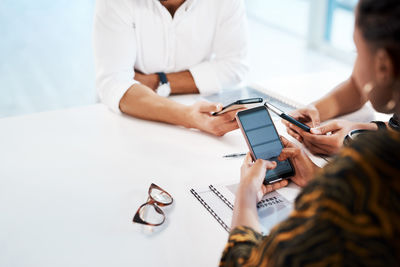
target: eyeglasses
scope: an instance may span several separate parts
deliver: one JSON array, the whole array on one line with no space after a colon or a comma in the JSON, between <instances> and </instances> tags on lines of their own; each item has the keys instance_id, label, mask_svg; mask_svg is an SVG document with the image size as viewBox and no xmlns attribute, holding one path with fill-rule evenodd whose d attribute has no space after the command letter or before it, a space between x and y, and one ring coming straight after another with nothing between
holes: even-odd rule
<instances>
[{"instance_id":1,"label":"eyeglasses","mask_svg":"<svg viewBox=\"0 0 400 267\"><path fill-rule=\"evenodd\" d=\"M137 223L152 226L158 226L164 223L165 219L165 215L160 207L164 207L173 204L173 199L171 195L163 189L153 183L149 186L148 194L148 198L147 202L141 205L137 211L133 219L133 223Z\"/></svg>"}]
</instances>

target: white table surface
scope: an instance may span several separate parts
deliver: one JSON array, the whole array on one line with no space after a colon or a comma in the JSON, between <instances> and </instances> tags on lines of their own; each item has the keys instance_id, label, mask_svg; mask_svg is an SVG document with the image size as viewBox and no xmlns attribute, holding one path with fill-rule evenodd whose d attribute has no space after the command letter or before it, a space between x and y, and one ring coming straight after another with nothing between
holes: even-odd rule
<instances>
[{"instance_id":1,"label":"white table surface","mask_svg":"<svg viewBox=\"0 0 400 267\"><path fill-rule=\"evenodd\" d=\"M224 154L246 151L246 145L239 131L232 132L221 138L199 132L161 123L150 122L114 114L101 104L90 106L0 120L0 266L206 266L213 266L217 264L228 235L189 192L190 186L238 179L242 159L227 160L222 158ZM132 223L132 218L138 207L146 201L148 188L152 181L171 193L175 201L173 207L166 209L167 217L166 225L151 234L141 226Z\"/></svg>"},{"instance_id":2,"label":"white table surface","mask_svg":"<svg viewBox=\"0 0 400 267\"><path fill-rule=\"evenodd\" d=\"M228 235L217 222L189 192L190 187L202 184L215 184L239 179L239 171L243 158L226 160L221 155L248 151L245 142L239 130L229 133L221 138L171 125L146 121L112 113L102 103L90 106L4 119L0 119L0 266L173 266L217 266ZM149 229L132 223L132 218L138 207L146 201L148 188L152 181L166 190L174 197L174 206L165 209L167 219L166 224L150 234ZM186 103L195 101L192 95L176 98Z\"/></svg>"}]
</instances>

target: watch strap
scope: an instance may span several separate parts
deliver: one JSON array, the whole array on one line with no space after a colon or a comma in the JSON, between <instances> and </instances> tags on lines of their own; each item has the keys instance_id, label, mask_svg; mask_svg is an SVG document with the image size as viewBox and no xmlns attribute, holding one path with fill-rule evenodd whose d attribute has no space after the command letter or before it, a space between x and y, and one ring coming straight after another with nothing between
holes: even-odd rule
<instances>
[{"instance_id":1,"label":"watch strap","mask_svg":"<svg viewBox=\"0 0 400 267\"><path fill-rule=\"evenodd\" d=\"M385 123L381 121L371 121L371 123L373 123L377 125L379 131L380 130L386 130L387 128L386 123Z\"/></svg>"},{"instance_id":2,"label":"watch strap","mask_svg":"<svg viewBox=\"0 0 400 267\"><path fill-rule=\"evenodd\" d=\"M159 76L160 82L162 84L167 84L168 82L168 80L166 74L163 72L157 72L159 73L155 73Z\"/></svg>"}]
</instances>

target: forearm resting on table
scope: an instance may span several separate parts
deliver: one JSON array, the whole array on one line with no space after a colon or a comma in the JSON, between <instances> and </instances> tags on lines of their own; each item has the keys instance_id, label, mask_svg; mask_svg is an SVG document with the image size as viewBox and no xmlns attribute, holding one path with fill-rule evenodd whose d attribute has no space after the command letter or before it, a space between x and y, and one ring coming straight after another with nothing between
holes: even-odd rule
<instances>
[{"instance_id":1,"label":"forearm resting on table","mask_svg":"<svg viewBox=\"0 0 400 267\"><path fill-rule=\"evenodd\" d=\"M189 128L191 127L190 121L188 117L187 106L181 104L157 95L153 90L146 86L141 84L135 84L130 87L120 101L120 110L124 113L141 119L164 122L172 124L179 125Z\"/></svg>"},{"instance_id":2,"label":"forearm resting on table","mask_svg":"<svg viewBox=\"0 0 400 267\"><path fill-rule=\"evenodd\" d=\"M336 117L342 115L356 111L362 107L368 100L362 95L353 78L351 76L348 80L341 84L330 93L324 97L320 100L314 103L315 106L319 112L321 121L325 121Z\"/></svg>"},{"instance_id":3,"label":"forearm resting on table","mask_svg":"<svg viewBox=\"0 0 400 267\"><path fill-rule=\"evenodd\" d=\"M233 215L231 226L231 229L241 226L245 226L249 227L258 232L260 232L259 220L257 210L257 205L256 194L252 194L242 191L239 187L236 197Z\"/></svg>"}]
</instances>

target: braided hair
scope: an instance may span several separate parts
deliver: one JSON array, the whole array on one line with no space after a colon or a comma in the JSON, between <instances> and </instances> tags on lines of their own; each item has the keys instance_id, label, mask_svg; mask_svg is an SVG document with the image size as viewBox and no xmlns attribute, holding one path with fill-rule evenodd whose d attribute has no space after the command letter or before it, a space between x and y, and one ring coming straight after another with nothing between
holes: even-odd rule
<instances>
[{"instance_id":1,"label":"braided hair","mask_svg":"<svg viewBox=\"0 0 400 267\"><path fill-rule=\"evenodd\" d=\"M361 31L366 41L376 49L382 48L386 50L392 59L394 66L396 76L400 76L400 0L360 0L358 8L357 20L356 21L358 27Z\"/></svg>"}]
</instances>

